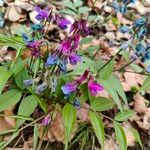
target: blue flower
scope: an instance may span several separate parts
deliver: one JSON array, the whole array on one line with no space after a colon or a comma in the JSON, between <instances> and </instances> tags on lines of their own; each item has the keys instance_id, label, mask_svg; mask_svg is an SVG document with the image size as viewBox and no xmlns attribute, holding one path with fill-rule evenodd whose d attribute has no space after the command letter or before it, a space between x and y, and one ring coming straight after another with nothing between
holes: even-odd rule
<instances>
[{"instance_id":1,"label":"blue flower","mask_svg":"<svg viewBox=\"0 0 150 150\"><path fill-rule=\"evenodd\" d=\"M139 39L143 38L146 34L147 32L147 28L143 27L142 27L138 33L138 37Z\"/></svg>"},{"instance_id":2,"label":"blue flower","mask_svg":"<svg viewBox=\"0 0 150 150\"><path fill-rule=\"evenodd\" d=\"M66 61L60 61L58 65L61 71L65 73L67 72L67 66L66 66L68 62L69 61L64 60Z\"/></svg>"},{"instance_id":3,"label":"blue flower","mask_svg":"<svg viewBox=\"0 0 150 150\"><path fill-rule=\"evenodd\" d=\"M53 65L58 63L59 59L57 55L49 55L48 59L47 57L46 66L48 66Z\"/></svg>"},{"instance_id":4,"label":"blue flower","mask_svg":"<svg viewBox=\"0 0 150 150\"><path fill-rule=\"evenodd\" d=\"M126 5L122 5L121 7L120 5L120 13L125 14L127 10L127 6Z\"/></svg>"},{"instance_id":5,"label":"blue flower","mask_svg":"<svg viewBox=\"0 0 150 150\"><path fill-rule=\"evenodd\" d=\"M37 31L41 30L42 29L42 25L40 24L32 24L31 26L32 30Z\"/></svg>"},{"instance_id":6,"label":"blue flower","mask_svg":"<svg viewBox=\"0 0 150 150\"><path fill-rule=\"evenodd\" d=\"M119 28L119 31L122 33L126 33L130 31L130 27L128 26L121 26L123 27Z\"/></svg>"},{"instance_id":7,"label":"blue flower","mask_svg":"<svg viewBox=\"0 0 150 150\"><path fill-rule=\"evenodd\" d=\"M136 22L132 23L134 24L134 26L138 27L145 24L147 20L148 19L144 16L140 18L134 21Z\"/></svg>"},{"instance_id":8,"label":"blue flower","mask_svg":"<svg viewBox=\"0 0 150 150\"><path fill-rule=\"evenodd\" d=\"M78 108L80 108L80 100L76 98L75 98L73 102L73 105Z\"/></svg>"},{"instance_id":9,"label":"blue flower","mask_svg":"<svg viewBox=\"0 0 150 150\"><path fill-rule=\"evenodd\" d=\"M135 49L137 52L141 52L145 51L145 47L140 43L135 47Z\"/></svg>"},{"instance_id":10,"label":"blue flower","mask_svg":"<svg viewBox=\"0 0 150 150\"><path fill-rule=\"evenodd\" d=\"M52 78L51 81L51 92L55 92L57 84L57 79L56 78Z\"/></svg>"},{"instance_id":11,"label":"blue flower","mask_svg":"<svg viewBox=\"0 0 150 150\"><path fill-rule=\"evenodd\" d=\"M1 15L0 16L0 28L3 27L5 22Z\"/></svg>"},{"instance_id":12,"label":"blue flower","mask_svg":"<svg viewBox=\"0 0 150 150\"><path fill-rule=\"evenodd\" d=\"M65 95L71 94L71 93L76 91L77 87L77 85L73 83L69 83L65 84L65 85L61 87L61 89Z\"/></svg>"},{"instance_id":13,"label":"blue flower","mask_svg":"<svg viewBox=\"0 0 150 150\"><path fill-rule=\"evenodd\" d=\"M23 82L25 86L31 86L33 83L33 79L28 79L30 80L24 80Z\"/></svg>"},{"instance_id":14,"label":"blue flower","mask_svg":"<svg viewBox=\"0 0 150 150\"><path fill-rule=\"evenodd\" d=\"M47 87L47 84L45 82L36 87L35 92L35 93L40 95Z\"/></svg>"},{"instance_id":15,"label":"blue flower","mask_svg":"<svg viewBox=\"0 0 150 150\"><path fill-rule=\"evenodd\" d=\"M120 10L120 6L117 1L114 1L112 4L112 5L117 12L121 11Z\"/></svg>"},{"instance_id":16,"label":"blue flower","mask_svg":"<svg viewBox=\"0 0 150 150\"><path fill-rule=\"evenodd\" d=\"M150 64L146 69L149 74L150 72Z\"/></svg>"}]
</instances>

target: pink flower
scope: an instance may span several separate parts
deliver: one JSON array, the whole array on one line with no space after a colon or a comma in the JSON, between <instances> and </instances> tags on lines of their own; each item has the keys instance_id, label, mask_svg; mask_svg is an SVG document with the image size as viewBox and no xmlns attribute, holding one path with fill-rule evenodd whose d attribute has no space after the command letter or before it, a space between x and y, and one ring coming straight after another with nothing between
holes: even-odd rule
<instances>
[{"instance_id":1,"label":"pink flower","mask_svg":"<svg viewBox=\"0 0 150 150\"><path fill-rule=\"evenodd\" d=\"M49 124L51 120L51 118L49 114L42 120L42 125L45 126Z\"/></svg>"},{"instance_id":2,"label":"pink flower","mask_svg":"<svg viewBox=\"0 0 150 150\"><path fill-rule=\"evenodd\" d=\"M104 89L103 86L98 83L94 82L93 79L91 80L89 80L88 84L88 88L91 94L91 95L96 96L98 92L104 91L102 90Z\"/></svg>"}]
</instances>

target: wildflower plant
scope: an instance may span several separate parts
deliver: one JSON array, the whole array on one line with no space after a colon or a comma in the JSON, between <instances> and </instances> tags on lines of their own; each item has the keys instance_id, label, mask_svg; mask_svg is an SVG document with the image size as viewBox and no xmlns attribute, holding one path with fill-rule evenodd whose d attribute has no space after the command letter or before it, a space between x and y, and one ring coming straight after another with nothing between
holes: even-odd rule
<instances>
[{"instance_id":1,"label":"wildflower plant","mask_svg":"<svg viewBox=\"0 0 150 150\"><path fill-rule=\"evenodd\" d=\"M35 7L37 14L35 17L39 23L30 25L30 33L22 33L22 36L10 36L0 35L0 42L16 49L16 54L15 59L10 62L2 63L0 67L0 112L18 103L19 107L15 116L16 120L16 126L14 130L8 131L2 134L12 133L11 141L12 140L19 136L22 131L28 127L27 123L34 125L34 132L38 132L37 124L42 125L45 129L52 125L50 124L55 118L54 108L59 106L62 117L63 127L64 125L65 144L64 149L67 150L70 145L68 145L71 140L72 132L80 133L82 139L90 130L90 134L96 136L101 148L104 149L105 135L106 135L105 130L104 119L107 119L113 123L115 133L120 149L125 150L127 149L127 142L122 123L134 115L136 113L128 107L128 100L119 80L115 73L118 71L123 71L128 66L133 63L138 59L143 60L144 62L148 61L150 56L149 52L150 46L146 39L146 35L148 34L149 14L146 14L140 18L135 20L131 26L121 26L117 29L124 34L129 33L131 37L128 41L124 41L118 45L118 52L107 61L100 58L96 60L96 55L98 54L100 47L96 52L94 48L93 56L89 57L79 49L82 44L90 42L89 37L92 34L89 19L76 17L73 23L63 15L53 11L52 7L43 8ZM58 28L64 32L69 29L69 34L63 39L59 40L58 46L54 49L50 51L51 42L48 37L46 28L50 24L55 24ZM116 62L115 58L120 54L125 57L122 52L127 53L132 60L120 68L116 70L115 66ZM112 7L124 14L126 13L129 3L135 3L135 1L114 1ZM83 6L83 2L79 0L77 6L77 2L70 6L71 10L75 12L82 12L82 9L88 9ZM77 114L83 109L85 104L88 105L86 117L89 118L84 122ZM142 148L142 146L139 134L135 129L131 128L133 134ZM145 90L149 88L150 80L148 76L141 90ZM4 141L0 146L2 148L6 148L10 141ZM24 59L22 58L23 52L27 51L29 52L29 56ZM113 113L113 110L116 111L112 117L105 115L110 112ZM107 92L109 96L107 97L102 96L103 92ZM77 133L73 140L80 139ZM37 142L34 146L35 150L38 147ZM82 145L84 148L84 142L87 143L86 138ZM149 65L146 71L150 72ZM36 139L37 134L36 133L34 139ZM46 47L45 52L43 49Z\"/></svg>"}]
</instances>

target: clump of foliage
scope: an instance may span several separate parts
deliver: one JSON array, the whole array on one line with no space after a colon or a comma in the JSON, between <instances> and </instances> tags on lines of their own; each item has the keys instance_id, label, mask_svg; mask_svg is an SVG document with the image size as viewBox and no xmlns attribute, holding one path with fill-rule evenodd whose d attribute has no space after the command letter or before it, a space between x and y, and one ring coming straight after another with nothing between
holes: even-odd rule
<instances>
[{"instance_id":1,"label":"clump of foliage","mask_svg":"<svg viewBox=\"0 0 150 150\"><path fill-rule=\"evenodd\" d=\"M2 62L0 68L0 112L18 103L17 115L11 117L16 118L16 128L0 134L7 134L12 133L10 140L2 142L0 144L1 149L7 147L12 140L19 136L21 131L34 124L34 149L38 148L37 135L38 133L37 124L41 124L44 128L43 137L55 116L54 108L59 106L62 116L63 123L65 131L65 142L64 146L65 150L74 142L82 140L81 148L83 149L90 137L88 134L95 135L100 145L101 149L104 149L105 135L106 135L105 128L103 121L106 118L113 123L115 134L121 150L127 149L127 144L124 130L121 123L124 122L136 113L128 107L128 101L118 78L115 74L115 71L123 72L125 68L139 59L145 62L148 68L147 70L149 73L149 67L147 61L150 57L149 53L150 45L146 40L146 36L148 32L148 28L149 14L146 14L140 18L136 19L131 26L123 26L119 27L119 31L123 33L130 33L131 36L129 40L118 44L118 51L115 56L111 57L110 60L106 61L100 58L96 60L96 56L100 50L100 46L93 46L83 51L79 49L80 46L91 42L94 38L91 33L92 28L91 28L90 24L98 24L100 20L96 18L100 14L92 15L88 7L80 0L72 1L68 0L62 3L66 8L58 13L53 10L52 6L45 8L35 7L37 14L35 18L37 19L39 23L31 25L26 32L22 33L22 36L16 35L17 36L0 35L0 42L4 45L8 45L16 50L16 54L15 59L10 62ZM51 43L50 38L47 33L47 29L50 24L54 24L58 26L58 28L64 32L69 28L69 34L62 40L60 40L59 45L54 49L50 51ZM126 14L129 3L133 3L136 1L125 1L121 2L115 1L111 6L115 9L114 14L115 16L115 11ZM84 122L77 117L77 111L84 108L84 103L89 104L87 115L89 120ZM116 61L115 59L119 54L126 59L126 53L129 57L127 63L119 68L115 68ZM136 129L132 128L130 129L142 148L142 144L138 133ZM150 80L148 76L141 90L145 90L150 85ZM64 17L64 13L76 16L74 22ZM105 90L108 92L110 98L102 97L97 95ZM30 56L24 59L23 60L22 55L25 51L29 52ZM117 110L117 115L109 117L109 114L113 110ZM75 132L76 136L71 141L71 136L72 132ZM84 13L87 13L86 19L82 17ZM38 114L34 115L36 110Z\"/></svg>"}]
</instances>

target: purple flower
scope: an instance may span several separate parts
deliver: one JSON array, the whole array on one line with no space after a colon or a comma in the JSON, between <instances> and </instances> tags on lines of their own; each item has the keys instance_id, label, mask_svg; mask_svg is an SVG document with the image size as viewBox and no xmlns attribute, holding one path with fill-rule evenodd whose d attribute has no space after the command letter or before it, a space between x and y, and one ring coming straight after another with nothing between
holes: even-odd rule
<instances>
[{"instance_id":1,"label":"purple flower","mask_svg":"<svg viewBox=\"0 0 150 150\"><path fill-rule=\"evenodd\" d=\"M76 91L77 87L78 86L74 83L67 83L67 84L61 87L61 89L65 95L67 95L71 93Z\"/></svg>"},{"instance_id":2,"label":"purple flower","mask_svg":"<svg viewBox=\"0 0 150 150\"><path fill-rule=\"evenodd\" d=\"M62 41L60 48L60 50L64 53L68 53L71 49L71 42L68 38L67 40Z\"/></svg>"},{"instance_id":3,"label":"purple flower","mask_svg":"<svg viewBox=\"0 0 150 150\"><path fill-rule=\"evenodd\" d=\"M37 40L39 41L34 41L27 43L27 47L30 49L39 49L39 47L43 42L43 40Z\"/></svg>"},{"instance_id":4,"label":"purple flower","mask_svg":"<svg viewBox=\"0 0 150 150\"><path fill-rule=\"evenodd\" d=\"M66 29L69 24L70 24L72 23L68 20L64 18L58 18L57 16L56 21L57 24L60 28L65 29Z\"/></svg>"},{"instance_id":5,"label":"purple flower","mask_svg":"<svg viewBox=\"0 0 150 150\"><path fill-rule=\"evenodd\" d=\"M31 50L31 55L35 57L39 57L41 53L40 52L38 49L35 49Z\"/></svg>"},{"instance_id":6,"label":"purple flower","mask_svg":"<svg viewBox=\"0 0 150 150\"><path fill-rule=\"evenodd\" d=\"M42 125L45 126L49 124L51 120L51 118L49 114L42 120Z\"/></svg>"},{"instance_id":7,"label":"purple flower","mask_svg":"<svg viewBox=\"0 0 150 150\"><path fill-rule=\"evenodd\" d=\"M35 9L38 13L35 18L38 20L43 20L48 18L49 14L48 9L42 9L39 7L35 7Z\"/></svg>"},{"instance_id":8,"label":"purple flower","mask_svg":"<svg viewBox=\"0 0 150 150\"><path fill-rule=\"evenodd\" d=\"M72 65L76 65L78 63L76 62L81 62L82 60L80 56L76 54L72 54L69 56L69 60Z\"/></svg>"},{"instance_id":9,"label":"purple flower","mask_svg":"<svg viewBox=\"0 0 150 150\"><path fill-rule=\"evenodd\" d=\"M70 31L70 33L74 31L76 31L77 33L77 31L87 35L90 33L88 26L87 28L87 24L86 20L81 20L79 21L75 21L72 25Z\"/></svg>"},{"instance_id":10,"label":"purple flower","mask_svg":"<svg viewBox=\"0 0 150 150\"><path fill-rule=\"evenodd\" d=\"M104 87L103 89L103 86L95 82L92 81L94 80L90 80L88 83L88 88L91 94L91 95L96 96L98 92L103 91Z\"/></svg>"},{"instance_id":11,"label":"purple flower","mask_svg":"<svg viewBox=\"0 0 150 150\"><path fill-rule=\"evenodd\" d=\"M52 65L57 64L59 59L57 55L51 55L47 58L46 65L47 66L48 66Z\"/></svg>"},{"instance_id":12,"label":"purple flower","mask_svg":"<svg viewBox=\"0 0 150 150\"><path fill-rule=\"evenodd\" d=\"M77 80L77 84L81 84L82 82L86 80L89 74L89 70L85 70L85 71L81 77Z\"/></svg>"},{"instance_id":13,"label":"purple flower","mask_svg":"<svg viewBox=\"0 0 150 150\"><path fill-rule=\"evenodd\" d=\"M77 48L79 45L80 35L78 34L76 34L73 40L74 40L74 48Z\"/></svg>"}]
</instances>

